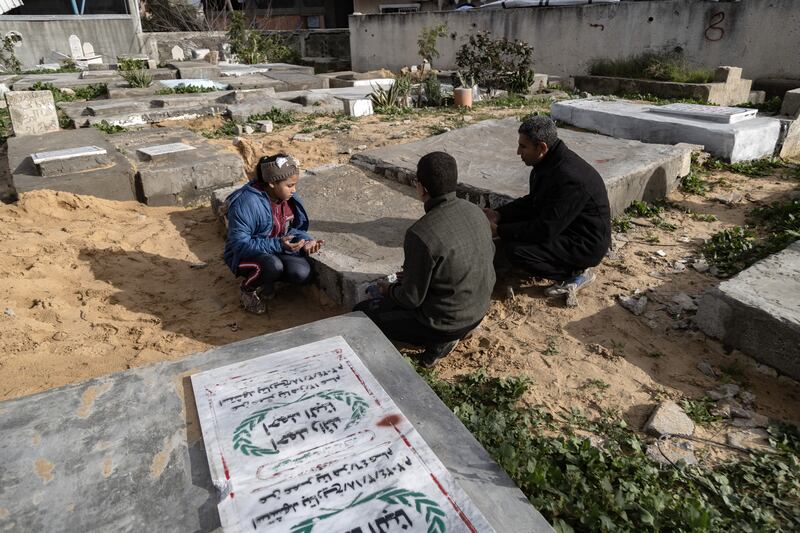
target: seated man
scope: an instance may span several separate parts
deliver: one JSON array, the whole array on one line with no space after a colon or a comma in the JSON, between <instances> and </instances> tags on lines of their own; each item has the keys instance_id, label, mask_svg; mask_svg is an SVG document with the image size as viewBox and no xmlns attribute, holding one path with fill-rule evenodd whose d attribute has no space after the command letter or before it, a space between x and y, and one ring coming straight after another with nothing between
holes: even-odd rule
<instances>
[{"instance_id":1,"label":"seated man","mask_svg":"<svg viewBox=\"0 0 800 533\"><path fill-rule=\"evenodd\" d=\"M556 281L544 291L547 296L566 294L568 285L574 285L576 291L595 280L595 275L590 268L599 264L609 248L611 240L610 208L606 188L599 173L558 139L556 126L550 118L545 116L535 116L525 120L520 127L517 153L526 165L533 167L530 176L530 194L516 200L495 210L484 209L494 236L501 238L503 254L511 263L535 276Z\"/></svg>"},{"instance_id":2,"label":"seated man","mask_svg":"<svg viewBox=\"0 0 800 533\"><path fill-rule=\"evenodd\" d=\"M460 339L479 324L488 310L495 277L493 265L494 248L490 231L481 209L465 200L456 197L457 165L454 157L442 152L433 152L422 157L417 166L417 193L427 213L407 230L404 241L404 264L398 281L390 285L384 282L378 285L381 297L359 303L354 310L365 312L389 339L425 347L420 364L429 368L453 350Z\"/></svg>"}]
</instances>

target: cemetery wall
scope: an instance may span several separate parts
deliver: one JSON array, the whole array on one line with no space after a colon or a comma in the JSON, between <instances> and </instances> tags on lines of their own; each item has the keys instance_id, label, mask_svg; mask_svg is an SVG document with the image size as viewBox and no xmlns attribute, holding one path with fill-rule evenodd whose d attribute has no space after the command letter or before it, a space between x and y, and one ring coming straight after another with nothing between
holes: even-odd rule
<instances>
[{"instance_id":1,"label":"cemetery wall","mask_svg":"<svg viewBox=\"0 0 800 533\"><path fill-rule=\"evenodd\" d=\"M349 18L350 42L353 70L364 71L385 67L395 70L419 62L416 42L421 28L447 24L448 36L439 40L438 47L441 57L434 60L434 68L455 68L455 54L471 34L488 29L496 36L525 40L534 46L534 67L535 71L555 75L587 74L590 60L599 57L620 59L646 51L682 49L692 64L707 67L730 65L742 67L744 76L751 79L764 77L800 78L800 57L797 53L797 45L800 41L800 11L797 0L751 0L728 3L688 0L673 0L654 2L622 2L618 4L498 10L474 10L463 12L436 12L412 14L354 15Z\"/></svg>"},{"instance_id":2,"label":"cemetery wall","mask_svg":"<svg viewBox=\"0 0 800 533\"><path fill-rule=\"evenodd\" d=\"M13 30L22 36L22 43L15 51L17 57L24 66L53 62L52 50L69 56L70 52L68 40L70 35L76 35L84 42L90 42L97 54L101 54L106 62L112 61L118 54L140 53L142 48L137 34L138 18L130 15L87 15L83 16L61 15L17 16L0 16L0 34L5 34Z\"/></svg>"},{"instance_id":3,"label":"cemetery wall","mask_svg":"<svg viewBox=\"0 0 800 533\"><path fill-rule=\"evenodd\" d=\"M287 45L294 49L300 57L335 57L341 59L350 59L350 42L348 29L324 29L322 30L306 30L270 32L280 34L285 40ZM154 39L157 44L159 55L162 61L171 57L171 49L176 45L182 47L187 58L191 56L191 49L206 48L219 51L223 43L227 42L226 32L220 31L210 32L150 32L142 34L145 39Z\"/></svg>"}]
</instances>

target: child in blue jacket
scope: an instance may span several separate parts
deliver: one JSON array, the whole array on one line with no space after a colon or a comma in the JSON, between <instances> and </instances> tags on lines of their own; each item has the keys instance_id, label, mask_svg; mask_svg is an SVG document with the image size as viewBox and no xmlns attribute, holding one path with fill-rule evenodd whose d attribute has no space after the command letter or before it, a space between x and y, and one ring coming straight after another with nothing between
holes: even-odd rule
<instances>
[{"instance_id":1,"label":"child in blue jacket","mask_svg":"<svg viewBox=\"0 0 800 533\"><path fill-rule=\"evenodd\" d=\"M275 295L275 282L279 280L294 284L303 284L311 277L311 266L305 256L318 252L323 243L308 234L309 220L303 205L295 190L299 177L299 164L293 157L282 154L262 157L258 162L255 179L232 193L228 198L228 233L224 254L225 262L236 276L245 278L241 286L241 302L245 310L258 314L266 312L266 301Z\"/></svg>"}]
</instances>

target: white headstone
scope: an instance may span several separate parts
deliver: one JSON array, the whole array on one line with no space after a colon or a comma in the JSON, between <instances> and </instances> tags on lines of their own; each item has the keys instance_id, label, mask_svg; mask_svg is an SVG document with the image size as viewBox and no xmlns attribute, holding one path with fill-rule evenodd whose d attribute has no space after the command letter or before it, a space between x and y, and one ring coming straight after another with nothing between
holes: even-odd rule
<instances>
[{"instance_id":1,"label":"white headstone","mask_svg":"<svg viewBox=\"0 0 800 533\"><path fill-rule=\"evenodd\" d=\"M268 531L273 533L342 531L425 533L432 531L454 533L495 531L403 413L343 338L336 337L195 374L191 379L213 485L221 489L218 505L222 528L227 532Z\"/></svg>"},{"instance_id":2,"label":"white headstone","mask_svg":"<svg viewBox=\"0 0 800 533\"><path fill-rule=\"evenodd\" d=\"M185 59L185 55L183 49L179 46L175 45L171 50L171 53L172 59L178 61L182 61Z\"/></svg>"},{"instance_id":3,"label":"white headstone","mask_svg":"<svg viewBox=\"0 0 800 533\"><path fill-rule=\"evenodd\" d=\"M52 93L48 91L9 91L5 95L12 123L12 127L16 136L33 135L38 135L60 130L59 122Z\"/></svg>"},{"instance_id":4,"label":"white headstone","mask_svg":"<svg viewBox=\"0 0 800 533\"><path fill-rule=\"evenodd\" d=\"M350 116L357 117L372 115L374 113L371 99L367 98L360 99L343 99L344 109L344 113Z\"/></svg>"},{"instance_id":5,"label":"white headstone","mask_svg":"<svg viewBox=\"0 0 800 533\"><path fill-rule=\"evenodd\" d=\"M170 156L172 154L188 151L195 150L195 147L182 143L170 143L168 144L156 145L137 149L137 152L144 156L145 158L153 160Z\"/></svg>"},{"instance_id":6,"label":"white headstone","mask_svg":"<svg viewBox=\"0 0 800 533\"><path fill-rule=\"evenodd\" d=\"M677 103L660 106L649 107L649 111L661 114L666 114L714 122L731 124L754 118L757 116L757 110L752 109L694 104Z\"/></svg>"},{"instance_id":7,"label":"white headstone","mask_svg":"<svg viewBox=\"0 0 800 533\"><path fill-rule=\"evenodd\" d=\"M79 59L83 58L83 50L80 39L75 35L70 35L68 39L69 46L70 50L70 54L73 59Z\"/></svg>"},{"instance_id":8,"label":"white headstone","mask_svg":"<svg viewBox=\"0 0 800 533\"><path fill-rule=\"evenodd\" d=\"M86 146L82 147L72 148L53 151L39 152L31 154L32 162L37 165L44 163L55 161L84 157L94 157L100 155L107 155L107 150L96 146Z\"/></svg>"},{"instance_id":9,"label":"white headstone","mask_svg":"<svg viewBox=\"0 0 800 533\"><path fill-rule=\"evenodd\" d=\"M82 47L83 49L83 53L85 57L92 57L96 54L95 53L93 46L91 43L87 41L88 42L84 42Z\"/></svg>"}]
</instances>

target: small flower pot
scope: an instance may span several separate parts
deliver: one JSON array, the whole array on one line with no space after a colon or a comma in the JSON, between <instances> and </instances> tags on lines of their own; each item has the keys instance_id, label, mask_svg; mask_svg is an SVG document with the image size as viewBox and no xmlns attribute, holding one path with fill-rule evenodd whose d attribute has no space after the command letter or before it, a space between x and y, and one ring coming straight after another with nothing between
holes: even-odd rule
<instances>
[{"instance_id":1,"label":"small flower pot","mask_svg":"<svg viewBox=\"0 0 800 533\"><path fill-rule=\"evenodd\" d=\"M472 88L455 88L454 91L454 103L456 107L462 107L471 108L473 103L473 92Z\"/></svg>"}]
</instances>

